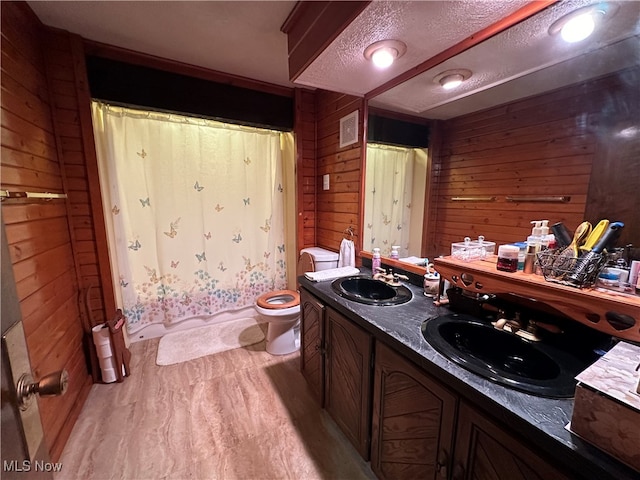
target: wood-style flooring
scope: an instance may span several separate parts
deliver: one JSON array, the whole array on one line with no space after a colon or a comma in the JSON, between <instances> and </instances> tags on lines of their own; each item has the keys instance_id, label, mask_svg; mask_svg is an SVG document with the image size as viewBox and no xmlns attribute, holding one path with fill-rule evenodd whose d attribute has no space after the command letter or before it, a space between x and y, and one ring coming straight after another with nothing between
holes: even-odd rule
<instances>
[{"instance_id":1,"label":"wood-style flooring","mask_svg":"<svg viewBox=\"0 0 640 480\"><path fill-rule=\"evenodd\" d=\"M171 366L156 366L155 361L159 338L131 344L131 375L122 383L94 385L60 459L64 469L56 475L55 480L88 479L225 479L374 479L369 464L362 460L325 411L318 408L299 370L299 353L273 357L264 350L264 342Z\"/></svg>"}]
</instances>

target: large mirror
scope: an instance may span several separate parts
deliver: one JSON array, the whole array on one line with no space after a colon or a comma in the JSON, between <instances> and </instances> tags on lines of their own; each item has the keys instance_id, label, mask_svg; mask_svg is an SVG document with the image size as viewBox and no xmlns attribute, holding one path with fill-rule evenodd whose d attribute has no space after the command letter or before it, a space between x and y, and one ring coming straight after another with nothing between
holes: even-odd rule
<instances>
[{"instance_id":1,"label":"large mirror","mask_svg":"<svg viewBox=\"0 0 640 480\"><path fill-rule=\"evenodd\" d=\"M377 247L383 256L390 257L392 250L396 250L401 260L417 264L424 263L422 252L423 231L428 169L428 143L429 137L428 120L369 108L367 128L364 219L363 224L363 249L370 251Z\"/></svg>"},{"instance_id":2,"label":"large mirror","mask_svg":"<svg viewBox=\"0 0 640 480\"><path fill-rule=\"evenodd\" d=\"M614 2L605 4L586 1L571 1L559 3L491 38L368 100L368 107L371 112L384 111L424 119L448 121L461 116L548 92L618 72L634 72L630 79L637 84L640 61L640 2ZM365 216L363 238L363 249L370 252L373 246L384 247L381 243L388 229L384 214L376 209L372 193L378 194L378 186L368 184L376 174L369 171L373 149L366 148ZM564 42L556 31L559 24L576 10L590 8L591 3L603 10L593 35L588 39L572 43ZM466 80L458 87L449 91L441 88L442 72L459 72ZM426 252L414 243L397 240L403 246L411 246L401 256L423 256ZM637 153L640 140L640 120L626 130L626 135L635 136L635 148ZM625 198L633 204L638 205L638 190L624 191ZM413 217L410 230L425 232L427 225L416 225Z\"/></svg>"}]
</instances>

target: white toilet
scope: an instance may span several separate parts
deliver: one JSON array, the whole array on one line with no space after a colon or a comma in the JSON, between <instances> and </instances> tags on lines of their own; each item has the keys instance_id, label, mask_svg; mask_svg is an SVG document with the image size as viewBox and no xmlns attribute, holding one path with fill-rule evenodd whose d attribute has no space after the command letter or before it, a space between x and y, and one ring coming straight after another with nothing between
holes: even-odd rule
<instances>
[{"instance_id":1,"label":"white toilet","mask_svg":"<svg viewBox=\"0 0 640 480\"><path fill-rule=\"evenodd\" d=\"M300 311L300 297L298 292L291 290L279 290L264 294L257 299L255 308L263 321L268 323L266 339L266 351L273 355L282 355L296 352L300 347L299 333ZM338 267L338 253L318 247L310 247L302 250L298 261L297 270L298 275L302 275L306 272L324 270Z\"/></svg>"}]
</instances>

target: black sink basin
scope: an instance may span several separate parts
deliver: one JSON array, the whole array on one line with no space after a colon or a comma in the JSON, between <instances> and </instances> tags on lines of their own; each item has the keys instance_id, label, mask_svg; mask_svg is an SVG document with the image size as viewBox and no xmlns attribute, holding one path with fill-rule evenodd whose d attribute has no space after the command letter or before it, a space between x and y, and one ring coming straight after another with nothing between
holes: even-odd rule
<instances>
[{"instance_id":1,"label":"black sink basin","mask_svg":"<svg viewBox=\"0 0 640 480\"><path fill-rule=\"evenodd\" d=\"M406 286L392 286L382 281L365 276L353 276L337 279L332 282L332 289L339 295L350 300L365 304L382 306L397 305L410 301L412 297L412 292Z\"/></svg>"},{"instance_id":2,"label":"black sink basin","mask_svg":"<svg viewBox=\"0 0 640 480\"><path fill-rule=\"evenodd\" d=\"M479 375L506 386L539 396L562 398L569 398L574 396L576 382L574 377L588 365L572 355L552 346L527 340L508 332L495 329L492 325L479 321L474 317L462 314L450 314L427 320L422 324L422 333L426 341L440 353L461 366Z\"/></svg>"}]
</instances>

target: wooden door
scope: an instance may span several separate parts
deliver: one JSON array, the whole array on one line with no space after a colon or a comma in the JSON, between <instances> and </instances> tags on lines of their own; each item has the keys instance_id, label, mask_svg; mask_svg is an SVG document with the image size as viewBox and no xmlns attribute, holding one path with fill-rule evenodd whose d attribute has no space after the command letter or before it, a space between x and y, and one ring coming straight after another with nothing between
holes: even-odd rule
<instances>
[{"instance_id":1,"label":"wooden door","mask_svg":"<svg viewBox=\"0 0 640 480\"><path fill-rule=\"evenodd\" d=\"M372 337L366 332L343 316L327 307L325 341L326 348L325 367L325 408L365 460L369 459L371 402L370 400Z\"/></svg>"},{"instance_id":2,"label":"wooden door","mask_svg":"<svg viewBox=\"0 0 640 480\"><path fill-rule=\"evenodd\" d=\"M321 407L323 406L324 400L324 314L325 306L309 293L305 289L300 289L301 309L301 326L300 337L301 341L300 370Z\"/></svg>"},{"instance_id":3,"label":"wooden door","mask_svg":"<svg viewBox=\"0 0 640 480\"><path fill-rule=\"evenodd\" d=\"M462 402L459 413L453 471L453 480L472 479L495 480L545 480L550 479L559 480L568 478L563 473L529 449L524 443L506 432L484 415Z\"/></svg>"},{"instance_id":4,"label":"wooden door","mask_svg":"<svg viewBox=\"0 0 640 480\"><path fill-rule=\"evenodd\" d=\"M36 469L36 465L50 465L48 453L43 431L37 402L32 402L24 412L20 411L16 394L17 375L13 373L5 342L3 339L1 367L2 397L1 420L2 456L2 478L41 479L51 479L54 475L45 469ZM10 329L22 336L22 344L26 345L22 326L21 314L3 222L2 223L0 257L2 261L1 320L2 338L11 335ZM22 358L18 359L22 364L27 366L23 373L29 373L30 368L28 354L25 346ZM20 372L14 364L13 370ZM12 357L16 355L15 351L11 353Z\"/></svg>"},{"instance_id":5,"label":"wooden door","mask_svg":"<svg viewBox=\"0 0 640 480\"><path fill-rule=\"evenodd\" d=\"M448 478L453 445L457 397L421 370L379 341L376 345L372 426L371 463L372 469L380 479L411 479Z\"/></svg>"}]
</instances>

